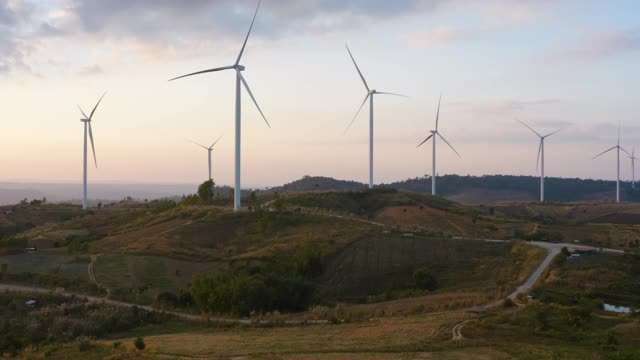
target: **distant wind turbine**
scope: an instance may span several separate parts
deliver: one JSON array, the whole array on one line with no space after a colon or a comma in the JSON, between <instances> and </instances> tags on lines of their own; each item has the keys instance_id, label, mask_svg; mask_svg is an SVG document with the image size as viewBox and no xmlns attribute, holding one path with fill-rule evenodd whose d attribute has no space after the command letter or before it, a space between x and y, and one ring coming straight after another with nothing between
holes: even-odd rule
<instances>
[{"instance_id":1,"label":"distant wind turbine","mask_svg":"<svg viewBox=\"0 0 640 360\"><path fill-rule=\"evenodd\" d=\"M634 146L631 154L629 157L630 160L631 158L632 172L632 189L635 189L635 162L637 159L637 157L635 155L635 146Z\"/></svg>"},{"instance_id":2,"label":"distant wind turbine","mask_svg":"<svg viewBox=\"0 0 640 360\"><path fill-rule=\"evenodd\" d=\"M83 155L84 153L83 164L83 208L85 211L88 207L87 184L87 133L90 139L94 160L95 165L97 169L97 160L95 152L94 141L92 131L91 122L96 111L99 105L106 94L106 91L96 104L88 117L79 105L78 107L83 117L80 121L84 123L84 148Z\"/></svg>"},{"instance_id":3,"label":"distant wind turbine","mask_svg":"<svg viewBox=\"0 0 640 360\"><path fill-rule=\"evenodd\" d=\"M212 152L215 145L217 144L221 137L219 137L211 146L207 147L203 145L193 141L190 141L190 142L207 150L208 154L208 180L212 180Z\"/></svg>"},{"instance_id":4,"label":"distant wind turbine","mask_svg":"<svg viewBox=\"0 0 640 360\"><path fill-rule=\"evenodd\" d=\"M374 95L390 95L404 97L408 97L400 94L386 92L382 92L372 89L370 89L352 54L347 44L345 44L350 57L366 89L367 93L360 107L345 131L345 134L352 125L368 100L369 100L370 110L369 137L369 188L372 189L374 182L374 163L373 161L374 153Z\"/></svg>"},{"instance_id":5,"label":"distant wind turbine","mask_svg":"<svg viewBox=\"0 0 640 360\"><path fill-rule=\"evenodd\" d=\"M620 145L620 124L619 122L618 136L617 145L595 156L593 159L595 159L606 153L613 150L617 150L617 171L616 194L616 202L619 203L620 201L620 152L621 150L626 153L626 154L631 156L631 154L623 148Z\"/></svg>"},{"instance_id":6,"label":"distant wind turbine","mask_svg":"<svg viewBox=\"0 0 640 360\"><path fill-rule=\"evenodd\" d=\"M432 138L433 150L432 154L433 158L432 163L432 195L436 196L436 179L437 175L436 168L436 135L442 139L458 156L458 157L462 158L452 145L441 135L438 129L439 125L439 116L442 94L439 100L437 111L436 119L435 130L430 131L432 134L428 137L421 143L417 147L419 148Z\"/></svg>"},{"instance_id":7,"label":"distant wind turbine","mask_svg":"<svg viewBox=\"0 0 640 360\"><path fill-rule=\"evenodd\" d=\"M530 126L519 120L518 121L534 133L540 138L540 142L539 149L537 157L536 171L540 165L540 202L544 202L545 189L544 186L545 174L544 169L545 171L545 167L544 155L545 157L544 147L545 139L563 130L561 129L543 136L534 130Z\"/></svg>"},{"instance_id":8,"label":"distant wind turbine","mask_svg":"<svg viewBox=\"0 0 640 360\"><path fill-rule=\"evenodd\" d=\"M236 61L233 65L210 69L196 72L174 78L169 80L170 81L201 74L226 70L235 70L236 74L236 86L235 93L236 97L235 108L235 180L234 203L234 210L238 212L241 208L241 118L241 83L251 98L257 109L269 128L271 127L253 95L247 82L242 73L246 68L240 63L255 21L260 5L261 1L259 1L252 21L248 32Z\"/></svg>"}]
</instances>

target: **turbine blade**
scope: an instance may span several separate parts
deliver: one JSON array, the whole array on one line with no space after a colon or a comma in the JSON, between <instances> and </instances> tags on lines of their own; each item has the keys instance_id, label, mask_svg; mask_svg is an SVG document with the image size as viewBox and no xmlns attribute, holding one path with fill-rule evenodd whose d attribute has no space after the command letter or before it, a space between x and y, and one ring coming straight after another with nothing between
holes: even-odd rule
<instances>
[{"instance_id":1,"label":"turbine blade","mask_svg":"<svg viewBox=\"0 0 640 360\"><path fill-rule=\"evenodd\" d=\"M209 149L212 149L218 142L222 137L221 135L210 147Z\"/></svg>"},{"instance_id":2,"label":"turbine blade","mask_svg":"<svg viewBox=\"0 0 640 360\"><path fill-rule=\"evenodd\" d=\"M538 153L537 158L536 168L536 172L537 172L539 168L539 164L541 155L542 145L543 144L543 140L541 137L540 141Z\"/></svg>"},{"instance_id":3,"label":"turbine blade","mask_svg":"<svg viewBox=\"0 0 640 360\"><path fill-rule=\"evenodd\" d=\"M543 137L546 138L558 133L564 130L565 129L560 129L556 131L548 134Z\"/></svg>"},{"instance_id":4,"label":"turbine blade","mask_svg":"<svg viewBox=\"0 0 640 360\"><path fill-rule=\"evenodd\" d=\"M402 94L395 93L383 92L376 92L376 94L390 95L402 97L407 98L409 98L410 97Z\"/></svg>"},{"instance_id":5,"label":"turbine blade","mask_svg":"<svg viewBox=\"0 0 640 360\"><path fill-rule=\"evenodd\" d=\"M261 109L252 93L248 84L241 72L240 74L241 80L244 86L251 98L268 127L271 128L270 124L269 123Z\"/></svg>"},{"instance_id":6,"label":"turbine blade","mask_svg":"<svg viewBox=\"0 0 640 360\"><path fill-rule=\"evenodd\" d=\"M242 57L252 30L256 18L258 13L259 7L260 9L261 0L259 0L258 4L253 17L249 30L247 34L240 52L235 63L236 67L240 62Z\"/></svg>"},{"instance_id":7,"label":"turbine blade","mask_svg":"<svg viewBox=\"0 0 640 360\"><path fill-rule=\"evenodd\" d=\"M631 155L628 151L621 147L619 147L620 149L621 150L628 155L631 156Z\"/></svg>"},{"instance_id":8,"label":"turbine blade","mask_svg":"<svg viewBox=\"0 0 640 360\"><path fill-rule=\"evenodd\" d=\"M441 104L442 94L440 94L440 98L439 99L437 111L436 122L435 130L436 132L438 131L439 121L439 116L440 108Z\"/></svg>"},{"instance_id":9,"label":"turbine blade","mask_svg":"<svg viewBox=\"0 0 640 360\"><path fill-rule=\"evenodd\" d=\"M91 120L96 110L100 104L102 100L106 94L106 91L99 100L91 112L90 117L89 115L89 120Z\"/></svg>"},{"instance_id":10,"label":"turbine blade","mask_svg":"<svg viewBox=\"0 0 640 360\"><path fill-rule=\"evenodd\" d=\"M606 150L592 158L595 159L606 153L608 153L608 152L613 150L617 148L617 146L615 146L611 148L607 150Z\"/></svg>"},{"instance_id":11,"label":"turbine blade","mask_svg":"<svg viewBox=\"0 0 640 360\"><path fill-rule=\"evenodd\" d=\"M452 149L462 160L462 158L461 156L450 143L438 132L435 133Z\"/></svg>"},{"instance_id":12,"label":"turbine blade","mask_svg":"<svg viewBox=\"0 0 640 360\"><path fill-rule=\"evenodd\" d=\"M517 119L515 120L519 122L526 127L538 136L540 137L544 137L542 135L535 131L535 130L525 123Z\"/></svg>"},{"instance_id":13,"label":"turbine blade","mask_svg":"<svg viewBox=\"0 0 640 360\"><path fill-rule=\"evenodd\" d=\"M345 44L345 45L352 60L356 68L358 73L362 80L367 91L370 91L370 89L364 77L355 60L347 44Z\"/></svg>"},{"instance_id":14,"label":"turbine blade","mask_svg":"<svg viewBox=\"0 0 640 360\"><path fill-rule=\"evenodd\" d=\"M417 148L421 147L423 145L435 135L433 134L432 134L428 137L422 142L417 146Z\"/></svg>"},{"instance_id":15,"label":"turbine blade","mask_svg":"<svg viewBox=\"0 0 640 360\"><path fill-rule=\"evenodd\" d=\"M88 119L88 117L84 112L80 106L78 104L78 108L82 114L85 119Z\"/></svg>"},{"instance_id":16,"label":"turbine blade","mask_svg":"<svg viewBox=\"0 0 640 360\"><path fill-rule=\"evenodd\" d=\"M205 70L192 73L173 78L167 81L172 81L183 78L192 76L206 73L215 72L231 69L235 68L235 66L224 66L226 67L222 67Z\"/></svg>"},{"instance_id":17,"label":"turbine blade","mask_svg":"<svg viewBox=\"0 0 640 360\"><path fill-rule=\"evenodd\" d=\"M88 128L91 145L94 159L94 162L97 169L97 161L94 144L94 139L93 139L91 122L89 120L88 124Z\"/></svg>"},{"instance_id":18,"label":"turbine blade","mask_svg":"<svg viewBox=\"0 0 640 360\"><path fill-rule=\"evenodd\" d=\"M618 136L618 140L617 142L618 146L620 145L620 141L621 129L621 120L619 120Z\"/></svg>"},{"instance_id":19,"label":"turbine blade","mask_svg":"<svg viewBox=\"0 0 640 360\"><path fill-rule=\"evenodd\" d=\"M344 134L348 131L355 121L357 117L363 108L367 101L371 95L368 92L365 98L357 112L351 121L348 126L343 133Z\"/></svg>"},{"instance_id":20,"label":"turbine blade","mask_svg":"<svg viewBox=\"0 0 640 360\"><path fill-rule=\"evenodd\" d=\"M199 143L189 140L188 141L190 142L207 150L208 150L210 149L205 146Z\"/></svg>"}]
</instances>

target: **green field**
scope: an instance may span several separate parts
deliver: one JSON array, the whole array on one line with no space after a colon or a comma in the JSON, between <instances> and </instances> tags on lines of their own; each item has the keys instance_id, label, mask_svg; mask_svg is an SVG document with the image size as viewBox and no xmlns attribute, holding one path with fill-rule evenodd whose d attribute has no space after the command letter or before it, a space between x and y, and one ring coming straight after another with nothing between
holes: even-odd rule
<instances>
[{"instance_id":1,"label":"green field","mask_svg":"<svg viewBox=\"0 0 640 360\"><path fill-rule=\"evenodd\" d=\"M63 255L38 252L25 253L14 255L8 255L0 256L0 263L7 263L9 273L23 273L27 272L36 273L52 273L60 275L85 278L88 279L88 270L87 272L88 263L87 258L80 258L70 255Z\"/></svg>"}]
</instances>

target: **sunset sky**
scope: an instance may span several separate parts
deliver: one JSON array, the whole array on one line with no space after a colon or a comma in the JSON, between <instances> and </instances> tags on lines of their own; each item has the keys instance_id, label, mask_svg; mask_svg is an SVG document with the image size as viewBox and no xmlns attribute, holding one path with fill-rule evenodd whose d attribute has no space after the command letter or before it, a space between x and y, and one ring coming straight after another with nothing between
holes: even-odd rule
<instances>
[{"instance_id":1,"label":"sunset sky","mask_svg":"<svg viewBox=\"0 0 640 360\"><path fill-rule=\"evenodd\" d=\"M594 155L615 145L619 120L622 124L622 146L629 150L640 143L640 7L639 1L553 0L264 0L244 56L245 76L273 128L266 127L247 95L243 92L243 184L250 186L276 185L312 174L366 182L368 175L368 111L364 110L348 133L342 134L366 94L344 46L347 41L372 89L409 94L410 98L376 97L376 182L388 182L431 173L431 147L415 148L433 129L438 96L443 91L440 131L463 156L462 160L439 142L439 174L536 174L537 137L514 120L518 118L543 132L567 129L547 140L547 176L615 179L615 153L591 161ZM214 155L213 174L218 184L231 184L233 176L234 116L234 76L232 71L203 75L174 82L166 80L189 72L233 64L251 20L257 0L52 0L42 1L0 0L0 181L81 182L82 163L82 126L77 104L89 111L104 91L109 91L93 121L99 169L90 168L90 182L194 183L206 178L206 152L186 140L208 143L223 135ZM622 163L624 178L631 177L630 160Z\"/></svg>"}]
</instances>

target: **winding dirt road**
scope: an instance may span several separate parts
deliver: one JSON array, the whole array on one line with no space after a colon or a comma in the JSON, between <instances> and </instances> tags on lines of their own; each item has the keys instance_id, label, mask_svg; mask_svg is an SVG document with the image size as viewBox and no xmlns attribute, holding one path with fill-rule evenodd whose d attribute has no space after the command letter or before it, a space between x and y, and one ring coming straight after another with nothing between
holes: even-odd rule
<instances>
[{"instance_id":1,"label":"winding dirt road","mask_svg":"<svg viewBox=\"0 0 640 360\"><path fill-rule=\"evenodd\" d=\"M153 311L171 315L185 320L194 321L207 321L227 323L249 324L253 322L249 319L241 319L219 318L210 317L186 313L157 309L151 306L147 306L113 300L101 297L89 296L67 292L58 292L61 296L83 298L92 303L103 303L116 306L127 307L136 307L148 311ZM543 261L524 283L507 297L514 300L519 294L527 292L532 288L549 266L556 255L558 255L563 247L567 247L570 251L578 248L583 249L598 250L598 248L587 246L577 246L574 244L558 244L538 242L530 242L529 244L543 248L547 250L547 255ZM35 293L49 293L54 290L44 288L9 284L0 284L0 291L28 292ZM464 338L461 333L462 327L471 320L466 320L453 326L453 340L461 340ZM328 322L320 320L321 321L286 321L287 324L293 325L305 323L323 324ZM624 251L613 249L600 249L604 252L618 254L623 254ZM485 309L501 305L503 301L497 301L485 306ZM490 242L507 242L507 240L497 240L477 239L475 240ZM92 269L89 269L89 277L95 279ZM92 264L96 258L92 258Z\"/></svg>"}]
</instances>

